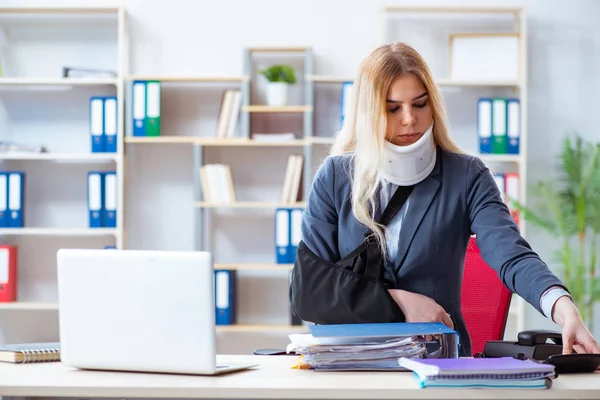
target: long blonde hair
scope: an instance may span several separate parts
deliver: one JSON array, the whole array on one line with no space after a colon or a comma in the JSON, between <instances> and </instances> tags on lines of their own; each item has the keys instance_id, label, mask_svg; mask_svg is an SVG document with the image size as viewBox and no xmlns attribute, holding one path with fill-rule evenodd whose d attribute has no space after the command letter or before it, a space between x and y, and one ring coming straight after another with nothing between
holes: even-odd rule
<instances>
[{"instance_id":1,"label":"long blonde hair","mask_svg":"<svg viewBox=\"0 0 600 400\"><path fill-rule=\"evenodd\" d=\"M433 135L436 145L449 152L462 153L461 150L449 136L442 98L433 80L430 70L422 57L415 49L404 43L396 43L375 48L362 62L353 87L352 96L342 127L330 152L331 155L353 153L352 196L352 207L354 216L376 234L383 251L385 250L384 227L376 223L370 210L374 210L375 200L378 193L379 177L378 166L383 153L387 126L387 113L386 100L389 87L396 77L412 73L421 79L429 96L433 118Z\"/></svg>"}]
</instances>

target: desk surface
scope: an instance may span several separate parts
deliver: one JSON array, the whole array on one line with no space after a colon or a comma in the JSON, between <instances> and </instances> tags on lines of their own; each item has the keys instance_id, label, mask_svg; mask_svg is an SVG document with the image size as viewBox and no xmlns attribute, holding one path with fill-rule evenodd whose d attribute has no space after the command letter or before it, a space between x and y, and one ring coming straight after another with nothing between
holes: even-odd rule
<instances>
[{"instance_id":1,"label":"desk surface","mask_svg":"<svg viewBox=\"0 0 600 400\"><path fill-rule=\"evenodd\" d=\"M249 370L212 377L206 376L175 375L146 373L87 371L68 368L60 363L32 364L21 365L0 363L0 396L50 397L184 398L309 399L322 398L337 399L389 399L393 398L432 399L486 398L491 399L526 398L563 399L600 399L600 373L564 375L554 380L553 386L550 390L528 389L419 389L411 372L317 372L309 370L294 370L289 367L296 357L280 356L218 356L219 362L238 363L257 363L261 365Z\"/></svg>"}]
</instances>

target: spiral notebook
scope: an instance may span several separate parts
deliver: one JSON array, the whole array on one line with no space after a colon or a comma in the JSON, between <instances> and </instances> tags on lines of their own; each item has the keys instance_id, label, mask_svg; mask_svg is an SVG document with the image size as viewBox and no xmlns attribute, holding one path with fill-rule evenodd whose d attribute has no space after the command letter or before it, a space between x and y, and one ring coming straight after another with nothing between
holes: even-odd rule
<instances>
[{"instance_id":1,"label":"spiral notebook","mask_svg":"<svg viewBox=\"0 0 600 400\"><path fill-rule=\"evenodd\" d=\"M60 361L60 342L47 342L45 343L30 343L20 344L0 345L0 361L12 363L36 363Z\"/></svg>"},{"instance_id":2,"label":"spiral notebook","mask_svg":"<svg viewBox=\"0 0 600 400\"><path fill-rule=\"evenodd\" d=\"M450 359L414 359L402 358L398 360L399 365L413 371L422 387L480 387L547 388L551 387L551 379L555 377L555 369L553 365L540 363L530 360L521 360L508 357L500 358L472 358Z\"/></svg>"}]
</instances>

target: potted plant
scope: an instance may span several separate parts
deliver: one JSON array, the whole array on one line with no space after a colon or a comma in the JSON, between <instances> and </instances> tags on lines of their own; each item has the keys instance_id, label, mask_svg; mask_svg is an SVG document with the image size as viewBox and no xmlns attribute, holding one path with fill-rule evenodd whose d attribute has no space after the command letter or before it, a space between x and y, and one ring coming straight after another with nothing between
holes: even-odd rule
<instances>
[{"instance_id":1,"label":"potted plant","mask_svg":"<svg viewBox=\"0 0 600 400\"><path fill-rule=\"evenodd\" d=\"M572 295L588 328L592 330L594 305L600 298L600 285L597 274L600 267L597 256L600 232L600 144L592 144L577 136L572 139L568 136L564 138L560 158L560 178L554 181L537 182L531 193L541 201L528 207L511 198L512 206L521 213L523 217L534 225L544 229L559 241L554 252L557 262L562 266L562 278Z\"/></svg>"},{"instance_id":2,"label":"potted plant","mask_svg":"<svg viewBox=\"0 0 600 400\"><path fill-rule=\"evenodd\" d=\"M290 65L273 65L260 71L260 73L268 80L267 91L267 104L270 106L281 106L287 104L288 90L288 86L296 83L297 82L294 70Z\"/></svg>"}]
</instances>

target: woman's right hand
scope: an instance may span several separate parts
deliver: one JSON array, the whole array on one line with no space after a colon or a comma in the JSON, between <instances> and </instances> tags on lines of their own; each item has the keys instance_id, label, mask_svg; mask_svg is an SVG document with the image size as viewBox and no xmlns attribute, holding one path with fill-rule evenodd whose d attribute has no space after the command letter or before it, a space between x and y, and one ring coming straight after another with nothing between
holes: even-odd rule
<instances>
[{"instance_id":1,"label":"woman's right hand","mask_svg":"<svg viewBox=\"0 0 600 400\"><path fill-rule=\"evenodd\" d=\"M441 322L443 323L452 329L454 329L453 322L448 313L436 302L432 299L426 296L420 294L398 289L388 289L388 291L400 308L405 316L407 322Z\"/></svg>"}]
</instances>

